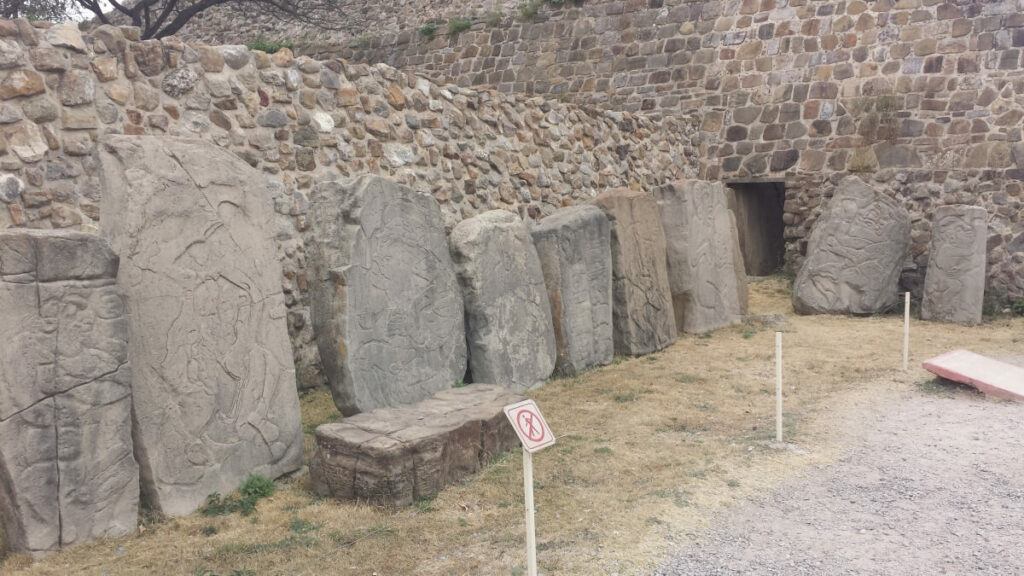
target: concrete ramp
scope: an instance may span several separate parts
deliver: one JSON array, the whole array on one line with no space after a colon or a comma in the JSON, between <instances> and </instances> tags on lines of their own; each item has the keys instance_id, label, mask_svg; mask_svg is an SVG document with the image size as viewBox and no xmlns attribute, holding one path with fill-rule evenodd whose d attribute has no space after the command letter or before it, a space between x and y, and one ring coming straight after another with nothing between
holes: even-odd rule
<instances>
[{"instance_id":1,"label":"concrete ramp","mask_svg":"<svg viewBox=\"0 0 1024 576\"><path fill-rule=\"evenodd\" d=\"M971 386L988 395L1006 399L1024 401L1024 368L971 352L967 350L960 349L943 354L925 361L922 366L926 370L943 378Z\"/></svg>"}]
</instances>

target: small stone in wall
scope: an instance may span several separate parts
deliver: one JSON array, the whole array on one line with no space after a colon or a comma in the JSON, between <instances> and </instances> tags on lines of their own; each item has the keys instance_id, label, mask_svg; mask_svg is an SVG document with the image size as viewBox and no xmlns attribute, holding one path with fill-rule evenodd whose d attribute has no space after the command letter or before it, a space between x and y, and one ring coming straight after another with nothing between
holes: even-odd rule
<instances>
[{"instance_id":1,"label":"small stone in wall","mask_svg":"<svg viewBox=\"0 0 1024 576\"><path fill-rule=\"evenodd\" d=\"M22 49L16 42L0 38L0 68L11 68L23 65L24 61Z\"/></svg>"},{"instance_id":2,"label":"small stone in wall","mask_svg":"<svg viewBox=\"0 0 1024 576\"><path fill-rule=\"evenodd\" d=\"M76 23L66 23L52 26L46 31L45 38L48 43L54 46L68 48L80 53L84 53L88 50Z\"/></svg>"},{"instance_id":3,"label":"small stone in wall","mask_svg":"<svg viewBox=\"0 0 1024 576\"><path fill-rule=\"evenodd\" d=\"M45 85L42 76L35 72L30 70L15 70L5 74L0 80L0 99L4 100L21 97L29 96L45 92Z\"/></svg>"},{"instance_id":4,"label":"small stone in wall","mask_svg":"<svg viewBox=\"0 0 1024 576\"><path fill-rule=\"evenodd\" d=\"M162 84L162 88L163 92L172 97L177 98L192 91L198 80L198 74L189 67L183 67L175 70L164 77Z\"/></svg>"},{"instance_id":5,"label":"small stone in wall","mask_svg":"<svg viewBox=\"0 0 1024 576\"><path fill-rule=\"evenodd\" d=\"M25 188L24 182L16 176L12 174L2 174L0 177L0 201L7 203L15 202L21 195Z\"/></svg>"},{"instance_id":6,"label":"small stone in wall","mask_svg":"<svg viewBox=\"0 0 1024 576\"><path fill-rule=\"evenodd\" d=\"M32 122L23 122L17 128L9 137L9 149L20 158L23 162L30 163L38 162L44 158L49 148L46 142L43 134L39 126Z\"/></svg>"}]
</instances>

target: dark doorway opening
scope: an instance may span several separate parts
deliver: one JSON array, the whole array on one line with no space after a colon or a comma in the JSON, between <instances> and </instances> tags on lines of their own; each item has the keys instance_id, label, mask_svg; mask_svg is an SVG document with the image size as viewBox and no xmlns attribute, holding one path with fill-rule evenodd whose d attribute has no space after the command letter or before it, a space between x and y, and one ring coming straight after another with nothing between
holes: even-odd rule
<instances>
[{"instance_id":1,"label":"dark doorway opening","mask_svg":"<svg viewBox=\"0 0 1024 576\"><path fill-rule=\"evenodd\" d=\"M728 184L732 190L735 201L731 203L736 215L740 246L744 259L746 274L753 276L765 276L776 272L782 267L785 249L784 238L783 210L785 199L785 186L783 182L739 182Z\"/></svg>"}]
</instances>

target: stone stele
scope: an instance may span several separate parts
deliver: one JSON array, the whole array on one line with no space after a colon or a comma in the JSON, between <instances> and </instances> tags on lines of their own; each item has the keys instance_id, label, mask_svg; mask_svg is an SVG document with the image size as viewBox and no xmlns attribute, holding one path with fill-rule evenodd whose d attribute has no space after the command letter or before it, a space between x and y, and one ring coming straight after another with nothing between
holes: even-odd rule
<instances>
[{"instance_id":1,"label":"stone stele","mask_svg":"<svg viewBox=\"0 0 1024 576\"><path fill-rule=\"evenodd\" d=\"M939 206L934 213L927 271L925 276L921 314L923 319L964 324L979 324L982 319L986 275L987 211L981 207L962 205Z\"/></svg>"},{"instance_id":2,"label":"stone stele","mask_svg":"<svg viewBox=\"0 0 1024 576\"><path fill-rule=\"evenodd\" d=\"M467 362L462 298L450 255L440 208L434 198L377 176L365 176L349 182L325 182L317 185L311 197L309 250L314 279L312 290L312 310L314 331L336 405L346 416L376 408L416 403L464 378Z\"/></svg>"},{"instance_id":3,"label":"stone stele","mask_svg":"<svg viewBox=\"0 0 1024 576\"><path fill-rule=\"evenodd\" d=\"M287 335L280 266L273 241L276 227L270 185L262 175L231 153L206 141L144 136L111 136L100 143L104 190L101 205L102 230L121 259L118 281L128 296L131 339L130 356L134 367L133 392L135 452L141 468L142 494L152 508L175 517L196 510L212 492L230 493L252 472L273 478L300 467L303 443L290 342Z\"/></svg>"},{"instance_id":4,"label":"stone stele","mask_svg":"<svg viewBox=\"0 0 1024 576\"><path fill-rule=\"evenodd\" d=\"M601 208L612 223L611 241L613 270L613 328L615 353L625 355L642 355L662 349L674 342L677 334L666 262L666 242L657 205L653 197L645 192L623 189L617 189L602 193L594 201Z\"/></svg>"},{"instance_id":5,"label":"stone stele","mask_svg":"<svg viewBox=\"0 0 1024 576\"><path fill-rule=\"evenodd\" d=\"M796 312L802 314L838 313L863 314L881 313L898 304L897 282L910 245L910 217L898 201L873 189L855 176L848 176L838 185L835 195L828 203L815 225L808 242L806 258L797 276L793 290L793 304Z\"/></svg>"},{"instance_id":6,"label":"stone stele","mask_svg":"<svg viewBox=\"0 0 1024 576\"><path fill-rule=\"evenodd\" d=\"M613 357L612 306L612 269L610 245L610 223L599 208L590 204L561 208L545 218L530 231L539 256L551 308L557 355L555 373L562 376L570 376L591 367L610 363Z\"/></svg>"},{"instance_id":7,"label":"stone stele","mask_svg":"<svg viewBox=\"0 0 1024 576\"><path fill-rule=\"evenodd\" d=\"M319 495L378 504L401 506L435 495L445 487L483 468L495 456L518 445L516 434L503 412L503 406L520 401L522 397L501 386L481 384L441 391L431 398L407 407L380 409L350 417L338 423L323 424L317 428L315 450L310 466L313 489Z\"/></svg>"},{"instance_id":8,"label":"stone stele","mask_svg":"<svg viewBox=\"0 0 1024 576\"><path fill-rule=\"evenodd\" d=\"M667 264L677 328L688 333L703 333L724 326L741 322L745 309L747 286L734 214L729 210L724 184L704 181L687 181L668 184L655 191L667 244Z\"/></svg>"},{"instance_id":9,"label":"stone stele","mask_svg":"<svg viewBox=\"0 0 1024 576\"><path fill-rule=\"evenodd\" d=\"M131 421L131 371L128 360L128 323L124 300L115 283L119 260L100 236L76 232L11 230L0 232L0 414L0 520L10 549L38 555L92 539L127 535L136 529L139 497L139 468L133 455Z\"/></svg>"},{"instance_id":10,"label":"stone stele","mask_svg":"<svg viewBox=\"0 0 1024 576\"><path fill-rule=\"evenodd\" d=\"M540 262L527 227L517 215L501 210L493 210L462 221L455 226L450 236L450 248L464 298L471 381L499 384L520 391L542 384L551 374L555 365L556 350L549 303Z\"/></svg>"}]
</instances>

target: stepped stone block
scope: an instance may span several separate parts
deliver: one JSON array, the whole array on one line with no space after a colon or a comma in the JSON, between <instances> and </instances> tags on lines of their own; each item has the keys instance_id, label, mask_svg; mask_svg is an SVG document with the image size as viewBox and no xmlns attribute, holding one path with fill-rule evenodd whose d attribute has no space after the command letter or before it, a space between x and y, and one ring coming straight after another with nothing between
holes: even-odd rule
<instances>
[{"instance_id":1,"label":"stepped stone block","mask_svg":"<svg viewBox=\"0 0 1024 576\"><path fill-rule=\"evenodd\" d=\"M739 245L735 216L729 209L724 184L703 181L686 181L669 184L658 189L655 194L660 210L667 247L667 265L677 329L690 333L701 333L742 321L747 301L747 281Z\"/></svg>"},{"instance_id":2,"label":"stepped stone block","mask_svg":"<svg viewBox=\"0 0 1024 576\"><path fill-rule=\"evenodd\" d=\"M0 395L0 520L10 549L37 555L98 538L128 535L136 529L139 495L139 469L133 454L131 427L131 373L128 354L128 323L123 296L114 283L119 261L105 241L97 236L74 231L0 231Z\"/></svg>"},{"instance_id":3,"label":"stepped stone block","mask_svg":"<svg viewBox=\"0 0 1024 576\"><path fill-rule=\"evenodd\" d=\"M315 492L323 496L397 506L409 505L419 499L435 495L445 487L481 469L495 456L515 447L518 442L515 432L502 411L503 406L520 401L522 397L501 386L480 384L440 391L430 399L403 408L383 408L346 418L342 422L325 424L317 427L315 450L310 470Z\"/></svg>"},{"instance_id":4,"label":"stepped stone block","mask_svg":"<svg viewBox=\"0 0 1024 576\"><path fill-rule=\"evenodd\" d=\"M528 229L517 215L501 210L493 210L462 221L453 230L449 238L451 252L464 298L471 381L499 384L520 391L542 384L552 373L556 359L555 341L549 304L540 262Z\"/></svg>"},{"instance_id":5,"label":"stepped stone block","mask_svg":"<svg viewBox=\"0 0 1024 576\"><path fill-rule=\"evenodd\" d=\"M809 238L806 258L794 282L793 301L795 312L802 314L836 313L863 314L881 313L898 304L897 284L910 244L910 217L897 200L877 191L855 176L849 176L842 181L818 220Z\"/></svg>"},{"instance_id":6,"label":"stepped stone block","mask_svg":"<svg viewBox=\"0 0 1024 576\"><path fill-rule=\"evenodd\" d=\"M559 375L574 375L585 369L611 362L614 353L612 326L612 269L610 245L610 224L599 208L589 205L579 205L560 209L543 219L531 232L540 260L551 308L557 354L555 372Z\"/></svg>"},{"instance_id":7,"label":"stepped stone block","mask_svg":"<svg viewBox=\"0 0 1024 576\"><path fill-rule=\"evenodd\" d=\"M449 250L440 208L433 198L378 176L367 176L348 182L325 182L315 187L310 210L311 232L307 244L315 280L311 288L313 327L336 405L346 415L377 408L418 402L464 378L467 364L463 302Z\"/></svg>"},{"instance_id":8,"label":"stepped stone block","mask_svg":"<svg viewBox=\"0 0 1024 576\"><path fill-rule=\"evenodd\" d=\"M983 310L986 275L986 254L988 233L986 209L980 207L963 205L940 206L935 211L928 257L928 266L925 278L921 314L923 319L972 325L981 323Z\"/></svg>"},{"instance_id":9,"label":"stepped stone block","mask_svg":"<svg viewBox=\"0 0 1024 576\"><path fill-rule=\"evenodd\" d=\"M625 355L642 355L662 349L674 342L677 333L666 261L666 242L657 203L649 193L625 189L606 191L595 199L595 203L605 214L612 223L611 240L613 275L613 336L615 353Z\"/></svg>"},{"instance_id":10,"label":"stepped stone block","mask_svg":"<svg viewBox=\"0 0 1024 576\"><path fill-rule=\"evenodd\" d=\"M193 512L212 492L229 493L252 472L273 478L300 467L303 443L291 348L287 333L280 267L273 241L276 227L270 186L264 176L227 150L203 141L164 137L111 136L100 142L104 192L100 208L103 231L121 260L117 283L127 292L131 338L130 353L134 367L133 398L135 452L141 466L142 494L155 509L175 517Z\"/></svg>"}]
</instances>

